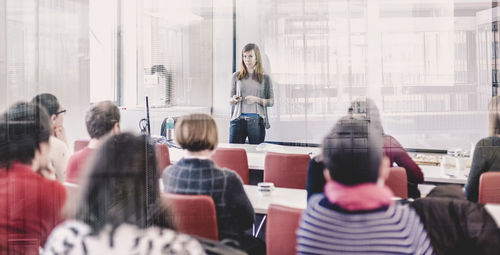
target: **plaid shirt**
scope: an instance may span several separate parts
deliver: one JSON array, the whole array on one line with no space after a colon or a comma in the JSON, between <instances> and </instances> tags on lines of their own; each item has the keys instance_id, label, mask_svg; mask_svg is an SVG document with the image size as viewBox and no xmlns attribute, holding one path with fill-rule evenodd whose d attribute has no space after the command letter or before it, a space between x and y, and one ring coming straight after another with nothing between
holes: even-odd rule
<instances>
[{"instance_id":1,"label":"plaid shirt","mask_svg":"<svg viewBox=\"0 0 500 255\"><path fill-rule=\"evenodd\" d=\"M242 182L239 176L232 170L219 168L213 161L208 159L188 158L183 158L174 165L172 165L165 169L162 176L165 192L181 194L208 195L212 197L215 204L217 216L219 236L220 239L229 238L238 240L243 232L251 227L254 219L254 210L244 190Z\"/></svg>"}]
</instances>

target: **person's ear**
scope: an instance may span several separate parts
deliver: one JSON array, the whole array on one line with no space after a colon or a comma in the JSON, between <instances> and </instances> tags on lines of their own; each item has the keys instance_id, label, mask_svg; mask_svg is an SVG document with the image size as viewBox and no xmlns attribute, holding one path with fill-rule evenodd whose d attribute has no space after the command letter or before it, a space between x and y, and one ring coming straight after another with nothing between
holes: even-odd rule
<instances>
[{"instance_id":1,"label":"person's ear","mask_svg":"<svg viewBox=\"0 0 500 255\"><path fill-rule=\"evenodd\" d=\"M324 177L327 182L332 180L329 170L326 168L323 170L323 173Z\"/></svg>"},{"instance_id":2,"label":"person's ear","mask_svg":"<svg viewBox=\"0 0 500 255\"><path fill-rule=\"evenodd\" d=\"M120 133L120 126L118 121L117 123L115 123L112 129L112 134L116 134Z\"/></svg>"},{"instance_id":3,"label":"person's ear","mask_svg":"<svg viewBox=\"0 0 500 255\"><path fill-rule=\"evenodd\" d=\"M388 157L387 156L383 156L379 167L379 176L378 181L384 183L385 181L389 176L391 170L390 169L390 161Z\"/></svg>"}]
</instances>

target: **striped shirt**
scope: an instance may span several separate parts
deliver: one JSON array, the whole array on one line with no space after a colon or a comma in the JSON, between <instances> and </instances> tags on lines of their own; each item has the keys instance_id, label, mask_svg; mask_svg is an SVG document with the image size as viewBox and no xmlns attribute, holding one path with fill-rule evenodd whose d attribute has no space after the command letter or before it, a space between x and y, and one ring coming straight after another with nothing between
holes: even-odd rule
<instances>
[{"instance_id":1,"label":"striped shirt","mask_svg":"<svg viewBox=\"0 0 500 255\"><path fill-rule=\"evenodd\" d=\"M434 254L426 232L417 214L407 206L396 204L372 211L356 212L347 212L329 202L323 194L319 194L312 197L309 201L308 207L303 213L297 234L297 250L299 254Z\"/></svg>"}]
</instances>

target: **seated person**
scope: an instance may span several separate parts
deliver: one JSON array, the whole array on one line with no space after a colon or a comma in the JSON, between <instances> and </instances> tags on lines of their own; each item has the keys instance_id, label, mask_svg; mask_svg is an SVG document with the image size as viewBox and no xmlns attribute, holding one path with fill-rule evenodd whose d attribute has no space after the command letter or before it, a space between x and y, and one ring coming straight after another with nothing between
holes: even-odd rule
<instances>
[{"instance_id":1,"label":"seated person","mask_svg":"<svg viewBox=\"0 0 500 255\"><path fill-rule=\"evenodd\" d=\"M322 157L326 168L324 174L327 181L324 194L316 194L309 199L308 205L302 216L297 234L298 254L369 254L373 253L382 254L386 253L395 254L433 254L430 242L417 214L411 208L392 202L392 191L382 185L389 174L389 159L383 156L381 132L372 126L369 121L357 119L348 116L339 120L329 134L324 138L322 146Z\"/></svg>"},{"instance_id":2,"label":"seated person","mask_svg":"<svg viewBox=\"0 0 500 255\"><path fill-rule=\"evenodd\" d=\"M43 106L49 115L52 128L49 143L51 148L50 153L50 164L49 169L51 169L53 173L52 178L55 178L59 181L63 181L65 177L66 166L67 164L70 152L69 151L65 129L63 125L66 110L62 108L57 98L54 95L47 93L36 95L32 100L32 102Z\"/></svg>"},{"instance_id":3,"label":"seated person","mask_svg":"<svg viewBox=\"0 0 500 255\"><path fill-rule=\"evenodd\" d=\"M490 100L488 107L489 129L489 137L484 138L477 142L474 150L471 167L467 183L465 187L465 191L467 199L474 202L478 201L479 180L482 173L492 171L500 171L500 96L495 96Z\"/></svg>"},{"instance_id":4,"label":"seated person","mask_svg":"<svg viewBox=\"0 0 500 255\"><path fill-rule=\"evenodd\" d=\"M237 173L231 170L218 167L210 158L218 143L217 127L213 118L205 114L192 114L181 117L177 122L175 128L175 140L182 148L187 150L187 156L178 161L175 165L171 165L164 170L162 178L165 192L184 194L210 195L213 199L216 209L219 235L220 239L232 239L240 242L240 247L251 254L260 254L265 253L265 246L257 240L244 234L245 230L251 228L254 220L254 210L244 190L242 182Z\"/></svg>"},{"instance_id":5,"label":"seated person","mask_svg":"<svg viewBox=\"0 0 500 255\"><path fill-rule=\"evenodd\" d=\"M96 152L95 158L85 171L82 182L81 191L78 207L73 219L65 221L52 232L45 248L45 254L205 254L198 241L186 235L177 233L173 230L170 217L167 210L161 202L158 178L156 168L155 148L146 136L137 136L127 133L123 133L111 137L104 142Z\"/></svg>"},{"instance_id":6,"label":"seated person","mask_svg":"<svg viewBox=\"0 0 500 255\"><path fill-rule=\"evenodd\" d=\"M416 198L420 197L420 192L418 189L418 184L424 182L423 173L419 166L415 163L402 146L395 138L388 134L385 134L381 124L379 111L372 99L366 99L361 102L366 105L366 112L364 109L362 114L353 111L352 107L350 110L350 114L357 118L366 118L382 132L383 136L383 145L384 155L389 158L391 167L395 163L399 166L405 168L407 174L408 184L408 196L412 198ZM314 194L323 192L323 188L325 184L325 180L323 176L324 165L321 161L321 156L317 156L311 160L308 167L307 185L306 186L308 199ZM360 101L356 101L352 103L355 105Z\"/></svg>"},{"instance_id":7,"label":"seated person","mask_svg":"<svg viewBox=\"0 0 500 255\"><path fill-rule=\"evenodd\" d=\"M91 138L88 145L83 149L74 153L69 159L66 172L66 182L78 183L79 176L87 160L92 153L100 144L106 136L118 133L120 129L119 125L120 119L120 112L116 105L110 101L103 101L92 106L85 116L85 120L88 134Z\"/></svg>"},{"instance_id":8,"label":"seated person","mask_svg":"<svg viewBox=\"0 0 500 255\"><path fill-rule=\"evenodd\" d=\"M467 200L460 186L456 185L442 185L435 188L424 198L415 200L411 205L419 215L430 238L435 254L440 255L454 254L456 255L477 254L475 255L499 254L500 248L500 229L484 207L484 206Z\"/></svg>"},{"instance_id":9,"label":"seated person","mask_svg":"<svg viewBox=\"0 0 500 255\"><path fill-rule=\"evenodd\" d=\"M42 171L46 170L49 164L50 145L49 140L51 133L50 119L45 109L37 104L23 102L19 102L10 107L7 111L0 116L0 254L30 254L38 253L38 247L43 246L50 232L62 219L61 214L66 198L66 190L59 182L42 177Z\"/></svg>"}]
</instances>

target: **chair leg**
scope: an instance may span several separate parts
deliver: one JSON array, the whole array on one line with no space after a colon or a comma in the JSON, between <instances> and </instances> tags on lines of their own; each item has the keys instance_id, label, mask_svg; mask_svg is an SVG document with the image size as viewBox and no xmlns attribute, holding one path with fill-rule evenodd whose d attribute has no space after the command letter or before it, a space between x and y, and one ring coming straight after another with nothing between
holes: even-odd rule
<instances>
[{"instance_id":1,"label":"chair leg","mask_svg":"<svg viewBox=\"0 0 500 255\"><path fill-rule=\"evenodd\" d=\"M260 223L256 233L254 233L254 237L257 237L260 231L262 226L266 219L267 215L264 215L264 216ZM255 229L255 225L253 225L254 227Z\"/></svg>"}]
</instances>

